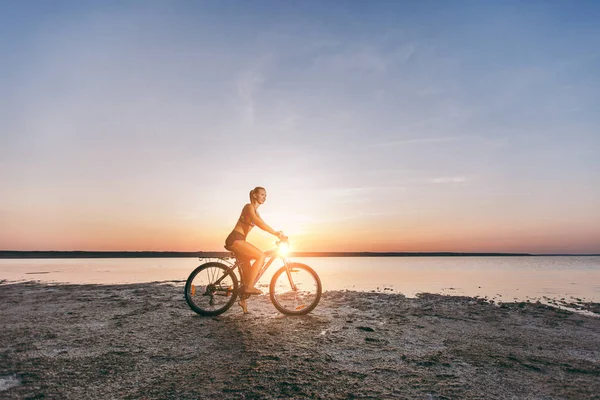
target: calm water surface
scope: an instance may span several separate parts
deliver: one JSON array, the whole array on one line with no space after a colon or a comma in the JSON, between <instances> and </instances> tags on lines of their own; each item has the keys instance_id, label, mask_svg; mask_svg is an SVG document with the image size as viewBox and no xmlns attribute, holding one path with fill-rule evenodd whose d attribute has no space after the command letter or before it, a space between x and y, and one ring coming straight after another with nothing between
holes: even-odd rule
<instances>
[{"instance_id":1,"label":"calm water surface","mask_svg":"<svg viewBox=\"0 0 600 400\"><path fill-rule=\"evenodd\" d=\"M294 258L294 260L312 266L320 276L325 290L338 290L343 289L400 293L410 297L421 292L488 297L506 301L549 298L570 300L576 298L589 301L600 302L600 257L592 256L539 257L358 257ZM0 279L15 281L38 280L44 282L113 284L176 280L185 280L189 273L202 262L195 258L154 258L144 259L0 259ZM259 283L267 285L275 269L276 261Z\"/></svg>"}]
</instances>

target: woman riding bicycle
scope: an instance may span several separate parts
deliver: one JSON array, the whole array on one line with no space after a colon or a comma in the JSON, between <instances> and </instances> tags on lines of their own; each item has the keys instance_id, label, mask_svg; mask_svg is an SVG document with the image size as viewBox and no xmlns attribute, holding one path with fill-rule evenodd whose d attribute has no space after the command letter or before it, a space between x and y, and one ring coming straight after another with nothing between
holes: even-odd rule
<instances>
[{"instance_id":1,"label":"woman riding bicycle","mask_svg":"<svg viewBox=\"0 0 600 400\"><path fill-rule=\"evenodd\" d=\"M255 226L279 238L284 237L283 232L274 230L262 220L257 211L258 207L266 201L267 194L265 189L261 187L256 187L250 193L250 203L245 205L235 226L225 241L225 248L235 253L239 258L251 260L255 260L251 266L248 262L243 268L244 280L248 285L252 285L265 260L265 254L255 246L246 241L246 238L251 229ZM262 291L254 287L246 287L245 292L249 294L262 294Z\"/></svg>"}]
</instances>

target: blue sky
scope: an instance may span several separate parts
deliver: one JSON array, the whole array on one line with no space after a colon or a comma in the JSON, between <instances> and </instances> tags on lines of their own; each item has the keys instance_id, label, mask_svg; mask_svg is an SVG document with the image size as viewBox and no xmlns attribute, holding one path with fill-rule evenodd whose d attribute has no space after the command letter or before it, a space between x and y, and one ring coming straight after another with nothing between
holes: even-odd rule
<instances>
[{"instance_id":1,"label":"blue sky","mask_svg":"<svg viewBox=\"0 0 600 400\"><path fill-rule=\"evenodd\" d=\"M291 234L300 250L600 252L600 149L599 136L600 6L595 2L378 1L334 2L5 2L0 2L0 162L0 220L6 228L0 235L0 249L149 249L182 250L219 249L253 186L265 186L270 197L260 213L270 224ZM253 241L266 246L271 239L256 232Z\"/></svg>"}]
</instances>

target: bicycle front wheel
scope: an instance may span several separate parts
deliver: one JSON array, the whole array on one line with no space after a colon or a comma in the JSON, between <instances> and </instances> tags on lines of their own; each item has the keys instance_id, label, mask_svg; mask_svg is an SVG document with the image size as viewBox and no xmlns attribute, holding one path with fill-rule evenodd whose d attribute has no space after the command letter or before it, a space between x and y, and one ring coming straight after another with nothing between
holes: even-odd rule
<instances>
[{"instance_id":1,"label":"bicycle front wheel","mask_svg":"<svg viewBox=\"0 0 600 400\"><path fill-rule=\"evenodd\" d=\"M274 274L270 284L270 297L273 304L281 313L288 315L305 315L312 311L317 305L320 300L322 289L321 282L318 276L314 270L306 265L298 263L289 263L278 270Z\"/></svg>"},{"instance_id":2,"label":"bicycle front wheel","mask_svg":"<svg viewBox=\"0 0 600 400\"><path fill-rule=\"evenodd\" d=\"M235 301L237 296L238 282L236 275L226 265L216 262L209 262L198 267L191 273L186 282L185 289L185 297L186 301L192 310L201 315L206 316L214 316L222 314L230 308Z\"/></svg>"}]
</instances>

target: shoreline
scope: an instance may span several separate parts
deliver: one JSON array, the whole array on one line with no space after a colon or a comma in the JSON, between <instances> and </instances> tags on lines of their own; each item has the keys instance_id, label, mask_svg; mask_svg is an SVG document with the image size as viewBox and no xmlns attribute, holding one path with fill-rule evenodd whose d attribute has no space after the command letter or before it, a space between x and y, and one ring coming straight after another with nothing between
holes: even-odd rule
<instances>
[{"instance_id":1,"label":"shoreline","mask_svg":"<svg viewBox=\"0 0 600 400\"><path fill-rule=\"evenodd\" d=\"M572 312L590 316L600 316L600 300L583 295L558 295L550 296L541 294L536 296L524 294L518 295L514 292L510 296L506 294L500 294L501 290L492 290L487 293L475 293L457 289L453 287L442 287L437 290L425 289L409 291L402 291L391 286L381 285L371 287L359 288L353 287L338 287L324 290L332 292L345 292L370 293L388 295L400 295L412 300L422 295L438 295L446 297L466 297L471 298L494 305L499 306L505 303L510 304L532 304L549 306ZM0 286L8 284L38 284L50 286L82 285L105 286L116 287L129 285L160 284L185 285L186 279L169 279L121 281L108 280L110 281L52 280L46 277L56 271L34 271L32 272L25 272L23 277L19 279L0 279ZM264 292L268 292L268 282L259 282L259 286Z\"/></svg>"},{"instance_id":2,"label":"shoreline","mask_svg":"<svg viewBox=\"0 0 600 400\"><path fill-rule=\"evenodd\" d=\"M196 316L184 302L181 281L114 285L91 285L47 284L36 282L3 283L0 287L0 312L3 322L0 332L0 397L11 399L37 397L74 399L111 398L264 398L459 398L463 399L556 398L567 399L590 398L600 393L600 319L537 303L509 302L497 305L480 298L431 294L409 299L400 294L342 291L325 291L318 307L306 317L287 317L278 313L265 295L252 298L249 304L250 314L243 314L237 306L215 319Z\"/></svg>"},{"instance_id":3,"label":"shoreline","mask_svg":"<svg viewBox=\"0 0 600 400\"><path fill-rule=\"evenodd\" d=\"M454 293L446 291L426 292L415 292L410 294L394 291L394 288L385 287L379 288L361 290L348 288L327 290L323 292L350 292L360 294L376 294L396 296L402 296L408 299L416 299L423 295L433 295L451 298L470 298L479 302L484 302L501 308L504 304L516 304L522 307L526 304L547 306L592 317L600 317L600 303L588 298L571 296L569 300L564 297L551 297L547 296L515 298L505 300L499 295L491 297L487 295L470 295L462 293ZM165 284L179 286L185 285L186 279L176 279L134 282L104 282L100 283L57 281L52 281L37 279L22 279L18 280L0 279L0 286L14 284L37 284L51 287L76 285L77 286L104 286L116 288L120 286ZM25 273L29 275L45 275L51 273L46 271ZM268 295L268 285L263 283L261 287Z\"/></svg>"}]
</instances>

